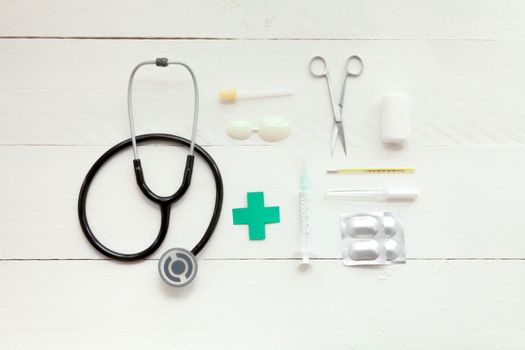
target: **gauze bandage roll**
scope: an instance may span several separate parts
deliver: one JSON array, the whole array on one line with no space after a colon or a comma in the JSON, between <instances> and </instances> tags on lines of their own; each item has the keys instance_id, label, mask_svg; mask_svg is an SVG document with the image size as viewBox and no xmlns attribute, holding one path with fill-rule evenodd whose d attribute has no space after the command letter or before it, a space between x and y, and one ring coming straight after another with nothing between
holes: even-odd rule
<instances>
[{"instance_id":1,"label":"gauze bandage roll","mask_svg":"<svg viewBox=\"0 0 525 350\"><path fill-rule=\"evenodd\" d=\"M381 131L383 142L388 144L401 145L407 142L410 132L410 102L409 98L406 94L398 93L385 94L382 101Z\"/></svg>"}]
</instances>

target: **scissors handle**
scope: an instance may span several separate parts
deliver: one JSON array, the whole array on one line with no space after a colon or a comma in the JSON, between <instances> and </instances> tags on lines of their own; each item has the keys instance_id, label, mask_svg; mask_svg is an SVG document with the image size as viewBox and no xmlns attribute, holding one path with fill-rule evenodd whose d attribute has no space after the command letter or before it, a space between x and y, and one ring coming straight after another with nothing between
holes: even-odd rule
<instances>
[{"instance_id":1,"label":"scissors handle","mask_svg":"<svg viewBox=\"0 0 525 350\"><path fill-rule=\"evenodd\" d=\"M328 74L328 67L325 59L321 56L315 56L310 59L309 66L310 72L313 76L318 77L326 77Z\"/></svg>"},{"instance_id":2,"label":"scissors handle","mask_svg":"<svg viewBox=\"0 0 525 350\"><path fill-rule=\"evenodd\" d=\"M363 61L358 55L353 55L347 58L344 74L338 107L342 115L346 86L348 76L354 78L358 77L362 74L364 67ZM354 67L357 62L357 68Z\"/></svg>"},{"instance_id":3,"label":"scissors handle","mask_svg":"<svg viewBox=\"0 0 525 350\"><path fill-rule=\"evenodd\" d=\"M363 71L364 67L363 61L360 57L356 55L349 56L346 62L346 75L352 77L356 77L360 76ZM352 67L357 63L357 67Z\"/></svg>"},{"instance_id":4,"label":"scissors handle","mask_svg":"<svg viewBox=\"0 0 525 350\"><path fill-rule=\"evenodd\" d=\"M341 113L333 94L333 90L327 64L325 59L321 56L313 56L309 63L309 68L312 75L319 78L324 78L326 79L331 106L333 116L335 123L342 120Z\"/></svg>"}]
</instances>

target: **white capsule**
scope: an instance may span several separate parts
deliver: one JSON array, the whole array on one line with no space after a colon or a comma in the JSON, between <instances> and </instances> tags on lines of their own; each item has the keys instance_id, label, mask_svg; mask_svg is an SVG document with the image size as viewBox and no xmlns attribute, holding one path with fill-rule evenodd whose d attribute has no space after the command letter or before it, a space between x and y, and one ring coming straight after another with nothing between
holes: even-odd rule
<instances>
[{"instance_id":1,"label":"white capsule","mask_svg":"<svg viewBox=\"0 0 525 350\"><path fill-rule=\"evenodd\" d=\"M396 259L399 255L399 246L397 242L395 240L391 239L387 239L385 242L385 246L387 258L390 261Z\"/></svg>"},{"instance_id":2,"label":"white capsule","mask_svg":"<svg viewBox=\"0 0 525 350\"><path fill-rule=\"evenodd\" d=\"M264 141L271 142L275 142L280 141L288 137L290 133L290 127L289 122L285 119L278 117L265 117L259 124L258 134Z\"/></svg>"},{"instance_id":3,"label":"white capsule","mask_svg":"<svg viewBox=\"0 0 525 350\"><path fill-rule=\"evenodd\" d=\"M348 250L348 254L350 258L357 261L368 260L376 260L379 256L379 249L380 247L377 241L373 240L356 240L349 246Z\"/></svg>"},{"instance_id":4,"label":"white capsule","mask_svg":"<svg viewBox=\"0 0 525 350\"><path fill-rule=\"evenodd\" d=\"M384 226L385 234L390 237L394 236L398 231L399 227L399 223L398 222L393 216L385 215L383 220Z\"/></svg>"},{"instance_id":5,"label":"white capsule","mask_svg":"<svg viewBox=\"0 0 525 350\"><path fill-rule=\"evenodd\" d=\"M245 119L233 119L228 125L227 132L229 136L235 139L244 140L249 138L252 134L254 126L251 122Z\"/></svg>"},{"instance_id":6,"label":"white capsule","mask_svg":"<svg viewBox=\"0 0 525 350\"><path fill-rule=\"evenodd\" d=\"M347 233L353 237L359 238L366 237L372 237L378 232L379 228L379 222L375 217L367 215L361 216L355 216L351 218L348 222L347 229Z\"/></svg>"}]
</instances>

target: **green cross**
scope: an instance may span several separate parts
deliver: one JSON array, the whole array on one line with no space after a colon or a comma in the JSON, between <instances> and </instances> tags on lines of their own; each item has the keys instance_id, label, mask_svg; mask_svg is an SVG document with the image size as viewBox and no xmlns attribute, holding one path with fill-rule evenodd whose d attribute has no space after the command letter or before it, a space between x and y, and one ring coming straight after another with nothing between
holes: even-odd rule
<instances>
[{"instance_id":1,"label":"green cross","mask_svg":"<svg viewBox=\"0 0 525 350\"><path fill-rule=\"evenodd\" d=\"M278 206L272 207L264 207L264 192L247 192L247 200L248 204L247 208L238 208L232 209L234 225L240 225L245 224L249 225L249 240L265 240L265 224L270 223L280 223L280 214Z\"/></svg>"}]
</instances>

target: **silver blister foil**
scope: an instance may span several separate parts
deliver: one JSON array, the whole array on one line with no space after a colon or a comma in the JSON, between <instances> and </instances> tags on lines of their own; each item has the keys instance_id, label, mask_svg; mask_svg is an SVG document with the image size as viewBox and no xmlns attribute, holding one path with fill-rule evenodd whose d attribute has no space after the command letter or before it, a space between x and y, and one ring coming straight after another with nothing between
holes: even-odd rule
<instances>
[{"instance_id":1,"label":"silver blister foil","mask_svg":"<svg viewBox=\"0 0 525 350\"><path fill-rule=\"evenodd\" d=\"M384 265L386 262L386 251L384 242L386 239L383 222L383 213L357 213L355 214L341 214L340 220L342 244L342 248L343 264L347 266L358 265Z\"/></svg>"},{"instance_id":2,"label":"silver blister foil","mask_svg":"<svg viewBox=\"0 0 525 350\"><path fill-rule=\"evenodd\" d=\"M406 260L405 253L404 230L403 222L396 213L388 212L372 212L369 213L341 214L340 219L343 264L347 266L364 265L386 265L394 263L404 263Z\"/></svg>"},{"instance_id":3,"label":"silver blister foil","mask_svg":"<svg viewBox=\"0 0 525 350\"><path fill-rule=\"evenodd\" d=\"M404 226L403 222L400 217L396 213L390 212L385 212L383 217L383 221L386 238L385 243L387 258L387 263L405 263L406 261L405 245L404 232Z\"/></svg>"}]
</instances>

